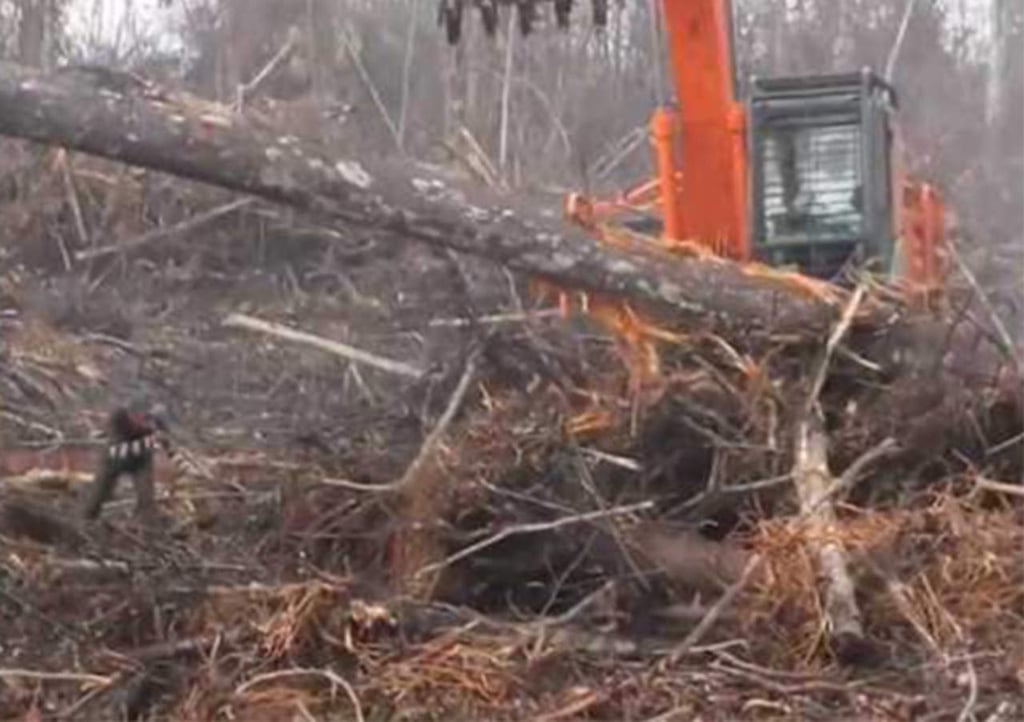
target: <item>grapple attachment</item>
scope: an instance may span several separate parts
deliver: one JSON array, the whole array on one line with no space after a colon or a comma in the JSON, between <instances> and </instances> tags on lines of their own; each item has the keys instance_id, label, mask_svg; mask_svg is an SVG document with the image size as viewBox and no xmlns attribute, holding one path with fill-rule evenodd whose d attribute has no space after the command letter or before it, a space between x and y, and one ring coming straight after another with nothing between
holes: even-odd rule
<instances>
[{"instance_id":1,"label":"grapple attachment","mask_svg":"<svg viewBox=\"0 0 1024 722\"><path fill-rule=\"evenodd\" d=\"M531 32L537 19L540 5L553 5L554 17L559 28L564 29L568 27L576 0L438 0L438 21L445 29L449 44L454 45L458 43L461 37L463 17L467 9L471 10L475 8L479 13L486 35L490 37L494 35L497 29L499 16L499 6L515 6L520 32L525 36ZM590 0L592 11L592 22L597 27L606 27L608 17L608 0Z\"/></svg>"}]
</instances>

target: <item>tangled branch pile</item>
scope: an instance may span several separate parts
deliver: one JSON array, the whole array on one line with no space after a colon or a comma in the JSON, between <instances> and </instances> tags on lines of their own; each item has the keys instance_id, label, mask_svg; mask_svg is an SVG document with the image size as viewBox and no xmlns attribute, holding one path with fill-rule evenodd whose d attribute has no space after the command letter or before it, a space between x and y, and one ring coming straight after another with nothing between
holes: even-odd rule
<instances>
[{"instance_id":1,"label":"tangled branch pile","mask_svg":"<svg viewBox=\"0 0 1024 722\"><path fill-rule=\"evenodd\" d=\"M1021 390L1016 357L1002 346L974 291L953 294L953 315L879 325L891 303L875 285L844 295L829 325L803 333L723 319L619 316L616 336L584 314L566 319L533 302L523 285L489 264L383 237L298 221L274 205L225 198L204 187L52 151L43 163L13 144L26 163L3 171L13 190L0 208L5 252L0 380L0 647L0 711L5 719L496 719L1015 718L1024 681L1024 577L1014 554L1021 546ZM79 525L74 513L104 412L131 387L169 400L179 429L213 472L206 478L171 479L164 487L165 528L137 528L122 501L100 525Z\"/></svg>"}]
</instances>

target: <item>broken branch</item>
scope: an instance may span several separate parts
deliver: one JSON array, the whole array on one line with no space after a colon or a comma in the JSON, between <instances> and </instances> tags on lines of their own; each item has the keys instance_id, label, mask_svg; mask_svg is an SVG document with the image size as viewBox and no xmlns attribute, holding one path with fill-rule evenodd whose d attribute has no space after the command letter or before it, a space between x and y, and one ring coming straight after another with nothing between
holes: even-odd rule
<instances>
[{"instance_id":1,"label":"broken branch","mask_svg":"<svg viewBox=\"0 0 1024 722\"><path fill-rule=\"evenodd\" d=\"M812 530L811 537L816 545L819 564L826 585L824 600L826 622L833 637L838 641L840 657L860 647L864 636L852 578L849 573L846 555L841 543L835 536L838 521L829 497L839 488L828 467L828 444L819 397L827 375L831 357L850 327L866 290L861 284L849 300L822 350L804 406L796 428L794 448L793 480L798 494L802 518L808 519ZM851 478L860 471L852 469Z\"/></svg>"},{"instance_id":2,"label":"broken branch","mask_svg":"<svg viewBox=\"0 0 1024 722\"><path fill-rule=\"evenodd\" d=\"M296 668L265 673L256 676L239 686L235 691L235 695L242 695L250 689L258 685L271 681L299 676L313 676L325 679L334 687L341 687L350 699L357 722L364 722L365 719L359 699L350 683L342 677L328 669Z\"/></svg>"},{"instance_id":3,"label":"broken branch","mask_svg":"<svg viewBox=\"0 0 1024 722\"><path fill-rule=\"evenodd\" d=\"M402 488L414 484L424 465L435 452L438 445L446 433L470 388L476 372L477 351L472 354L467 361L464 370L456 387L440 419L424 441L418 454L397 483L397 488Z\"/></svg>"},{"instance_id":4,"label":"broken branch","mask_svg":"<svg viewBox=\"0 0 1024 722\"><path fill-rule=\"evenodd\" d=\"M113 682L113 677L84 673L62 672L51 672L26 669L0 669L0 679L14 679L19 678L41 680L64 681L108 686Z\"/></svg>"},{"instance_id":5,"label":"broken branch","mask_svg":"<svg viewBox=\"0 0 1024 722\"><path fill-rule=\"evenodd\" d=\"M123 243L109 245L77 252L74 257L78 261L88 260L110 254L132 251L156 241L194 231L209 223L243 208L253 203L255 199L249 198L243 198L217 207L169 227L159 228Z\"/></svg>"},{"instance_id":6,"label":"broken branch","mask_svg":"<svg viewBox=\"0 0 1024 722\"><path fill-rule=\"evenodd\" d=\"M466 547L437 563L426 565L417 571L417 576L423 576L432 573L496 544L511 536L556 530L568 526L650 509L654 507L654 501L643 502L564 517L548 522L539 522L510 526L480 541Z\"/></svg>"},{"instance_id":7,"label":"broken branch","mask_svg":"<svg viewBox=\"0 0 1024 722\"><path fill-rule=\"evenodd\" d=\"M669 653L668 661L674 664L700 641L707 632L736 597L746 586L753 577L762 560L761 555L755 554L750 557L739 579L729 586L690 633Z\"/></svg>"},{"instance_id":8,"label":"broken branch","mask_svg":"<svg viewBox=\"0 0 1024 722\"><path fill-rule=\"evenodd\" d=\"M391 373L415 379L421 379L425 372L417 367L370 353L340 342L330 340L290 328L281 324L266 321L238 313L229 315L223 322L225 327L246 329L317 348L342 357L354 362L364 364Z\"/></svg>"}]
</instances>

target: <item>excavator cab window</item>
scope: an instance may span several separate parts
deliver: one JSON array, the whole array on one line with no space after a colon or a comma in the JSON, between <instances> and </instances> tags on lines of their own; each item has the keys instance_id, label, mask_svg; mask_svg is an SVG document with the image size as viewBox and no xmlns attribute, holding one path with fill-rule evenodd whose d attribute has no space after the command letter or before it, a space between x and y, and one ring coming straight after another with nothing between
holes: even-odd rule
<instances>
[{"instance_id":1,"label":"excavator cab window","mask_svg":"<svg viewBox=\"0 0 1024 722\"><path fill-rule=\"evenodd\" d=\"M895 101L890 87L868 71L858 74L755 80L750 101L751 137L753 248L755 258L774 266L793 267L816 277L834 279L848 262L876 261L875 270L890 271L893 251L889 153L890 149L889 113Z\"/></svg>"}]
</instances>

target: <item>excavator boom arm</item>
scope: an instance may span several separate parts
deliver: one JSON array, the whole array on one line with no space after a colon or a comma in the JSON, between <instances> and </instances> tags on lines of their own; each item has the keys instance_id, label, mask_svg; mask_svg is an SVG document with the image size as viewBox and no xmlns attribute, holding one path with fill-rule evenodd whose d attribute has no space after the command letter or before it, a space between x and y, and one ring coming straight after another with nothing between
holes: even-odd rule
<instances>
[{"instance_id":1,"label":"excavator boom arm","mask_svg":"<svg viewBox=\"0 0 1024 722\"><path fill-rule=\"evenodd\" d=\"M668 157L665 151L659 151L659 177L672 178L682 169L682 182L675 199L679 209L665 209L666 216L674 212L680 219L679 229L666 228L666 235L677 240L690 240L721 249L730 257L744 259L748 256L746 179L748 175L746 152L746 117L743 107L736 99L731 5L729 0L661 0L676 98L679 105L679 137L677 143L682 167L663 169L661 157Z\"/></svg>"}]
</instances>

